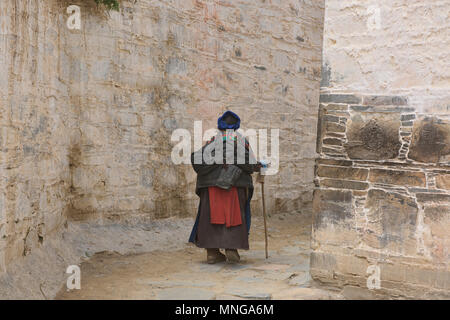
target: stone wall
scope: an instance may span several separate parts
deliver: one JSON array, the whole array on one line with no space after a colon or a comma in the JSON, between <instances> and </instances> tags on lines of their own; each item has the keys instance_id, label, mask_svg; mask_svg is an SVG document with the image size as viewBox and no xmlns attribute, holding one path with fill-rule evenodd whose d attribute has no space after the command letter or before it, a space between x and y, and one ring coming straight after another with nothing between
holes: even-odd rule
<instances>
[{"instance_id":1,"label":"stone wall","mask_svg":"<svg viewBox=\"0 0 450 320\"><path fill-rule=\"evenodd\" d=\"M193 120L203 120L203 130L214 127L218 115L229 108L241 115L244 128L280 128L280 173L267 179L268 212L308 210L312 199L316 128L319 91L324 1L245 1L155 0L121 1L121 11L108 13L95 7L94 1L68 0L24 1L5 0L0 2L0 104L2 125L0 163L0 272L13 260L32 251L33 247L42 245L50 232L63 226L67 219L123 222L174 216L193 216L198 200L194 193L195 174L189 165L174 166L170 160L172 131L177 128L193 129ZM69 30L66 26L69 3L81 6L81 30ZM260 213L258 188L253 209L255 214Z\"/></svg>"},{"instance_id":2,"label":"stone wall","mask_svg":"<svg viewBox=\"0 0 450 320\"><path fill-rule=\"evenodd\" d=\"M449 1L346 1L328 0L326 5L321 95L320 99L317 150L320 155L316 162L316 189L314 193L314 219L311 264L311 273L313 278L343 286L367 288L368 266L375 265L380 269L381 288L372 290L374 294L427 298L449 296L450 290L450 187L450 76L448 66L450 60L449 45L450 33L448 16L450 8Z\"/></svg>"},{"instance_id":3,"label":"stone wall","mask_svg":"<svg viewBox=\"0 0 450 320\"><path fill-rule=\"evenodd\" d=\"M56 13L59 9L50 1L0 1L0 121L1 125L0 148L0 272L5 271L5 266L14 259L28 254L36 247L45 242L47 234L61 227L66 220L68 206L71 200L71 160L73 140L77 135L78 123L74 106L69 104L71 91L69 79L70 74L62 72L65 61L62 16Z\"/></svg>"},{"instance_id":4,"label":"stone wall","mask_svg":"<svg viewBox=\"0 0 450 320\"><path fill-rule=\"evenodd\" d=\"M174 166L170 159L172 131L177 128L193 130L194 120L203 120L203 130L216 127L216 118L229 107L241 116L244 129L280 128L280 173L268 179L269 211L285 211L300 210L303 204L311 203L312 197L316 126L321 57L323 1L307 2L272 1L264 3L249 1L179 1L141 1L134 3L122 2L122 14L112 13L110 18L103 20L92 15L85 18L81 32L67 32L67 40L72 46L69 51L76 57L73 63L80 80L74 84L79 89L80 119L80 159L74 171L74 188L73 217L95 216L111 219L130 219L135 216L165 217L175 215L194 215L198 201L194 193L195 174L189 166ZM254 211L260 211L257 196Z\"/></svg>"}]
</instances>

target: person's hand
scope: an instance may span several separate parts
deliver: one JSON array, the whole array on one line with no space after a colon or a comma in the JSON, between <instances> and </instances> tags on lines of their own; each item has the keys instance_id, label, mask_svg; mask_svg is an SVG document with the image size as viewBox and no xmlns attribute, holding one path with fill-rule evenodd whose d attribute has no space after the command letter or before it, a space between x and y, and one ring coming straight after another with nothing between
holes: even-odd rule
<instances>
[{"instance_id":1,"label":"person's hand","mask_svg":"<svg viewBox=\"0 0 450 320\"><path fill-rule=\"evenodd\" d=\"M268 168L268 167L270 163L269 161L262 160L258 163L260 163L262 168Z\"/></svg>"}]
</instances>

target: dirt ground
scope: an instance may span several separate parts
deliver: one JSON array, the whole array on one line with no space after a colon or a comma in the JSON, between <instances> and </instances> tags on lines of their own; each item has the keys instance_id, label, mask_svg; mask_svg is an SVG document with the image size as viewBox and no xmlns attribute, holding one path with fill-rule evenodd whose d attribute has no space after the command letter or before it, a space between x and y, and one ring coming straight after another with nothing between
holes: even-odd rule
<instances>
[{"instance_id":1,"label":"dirt ground","mask_svg":"<svg viewBox=\"0 0 450 320\"><path fill-rule=\"evenodd\" d=\"M309 277L309 264L311 217L298 214L286 214L269 217L269 258L265 260L263 220L259 217L253 217L250 239L250 250L241 252L241 262L237 264L222 263L211 265L207 264L205 251L187 243L181 249L177 248L144 253L123 255L116 252L100 252L81 264L81 289L68 291L65 287L57 294L56 299L263 299L339 299L343 298L335 289L322 287ZM186 233L185 240L190 234Z\"/></svg>"}]
</instances>

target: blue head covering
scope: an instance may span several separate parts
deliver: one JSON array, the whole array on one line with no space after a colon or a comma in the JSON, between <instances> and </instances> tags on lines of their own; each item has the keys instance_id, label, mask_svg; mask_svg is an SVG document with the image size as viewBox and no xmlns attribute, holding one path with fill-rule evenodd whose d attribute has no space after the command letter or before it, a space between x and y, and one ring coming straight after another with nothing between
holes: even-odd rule
<instances>
[{"instance_id":1,"label":"blue head covering","mask_svg":"<svg viewBox=\"0 0 450 320\"><path fill-rule=\"evenodd\" d=\"M218 118L218 129L221 130L231 129L235 130L239 129L240 125L240 119L238 115L231 111L226 111L222 116ZM233 119L234 117L233 121L228 120L232 117Z\"/></svg>"}]
</instances>

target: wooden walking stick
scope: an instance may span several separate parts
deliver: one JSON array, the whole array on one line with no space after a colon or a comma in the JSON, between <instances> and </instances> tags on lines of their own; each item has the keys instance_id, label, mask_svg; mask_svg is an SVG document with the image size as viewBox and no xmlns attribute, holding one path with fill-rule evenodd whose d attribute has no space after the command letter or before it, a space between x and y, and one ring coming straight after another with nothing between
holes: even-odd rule
<instances>
[{"instance_id":1,"label":"wooden walking stick","mask_svg":"<svg viewBox=\"0 0 450 320\"><path fill-rule=\"evenodd\" d=\"M267 221L265 205L264 188L264 175L260 174L262 173L260 172L257 179L261 184L262 199L263 211L264 226L265 236L265 254L266 260L268 257L268 235L267 224L266 219Z\"/></svg>"}]
</instances>

